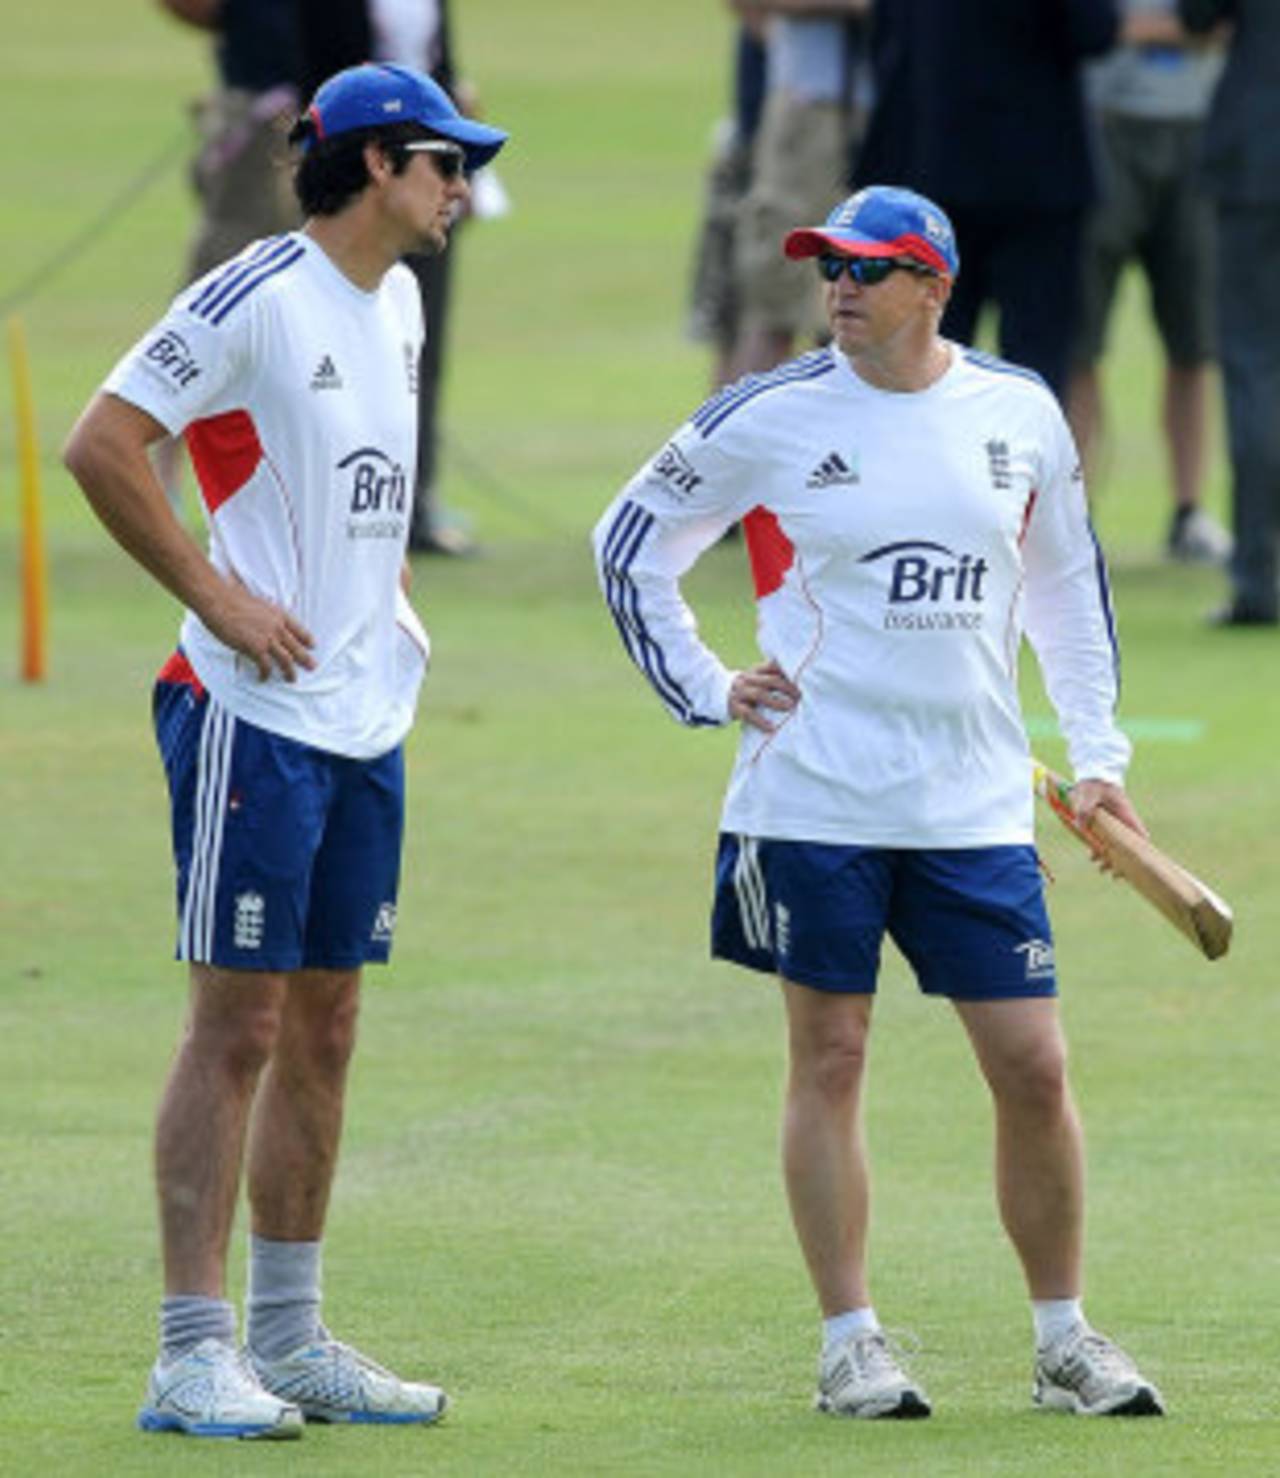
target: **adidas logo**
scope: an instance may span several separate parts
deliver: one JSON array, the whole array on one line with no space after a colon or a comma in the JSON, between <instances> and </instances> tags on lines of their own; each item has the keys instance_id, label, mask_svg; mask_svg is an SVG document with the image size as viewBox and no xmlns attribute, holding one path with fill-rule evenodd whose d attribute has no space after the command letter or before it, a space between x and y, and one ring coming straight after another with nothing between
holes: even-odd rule
<instances>
[{"instance_id":1,"label":"adidas logo","mask_svg":"<svg viewBox=\"0 0 1280 1478\"><path fill-rule=\"evenodd\" d=\"M826 456L818 466L813 469L806 481L805 487L812 489L820 489L840 485L860 483L860 476L856 469L850 466L839 453L833 451Z\"/></svg>"},{"instance_id":2,"label":"adidas logo","mask_svg":"<svg viewBox=\"0 0 1280 1478\"><path fill-rule=\"evenodd\" d=\"M310 382L310 389L317 390L342 388L343 382L330 356L326 353L317 365Z\"/></svg>"}]
</instances>

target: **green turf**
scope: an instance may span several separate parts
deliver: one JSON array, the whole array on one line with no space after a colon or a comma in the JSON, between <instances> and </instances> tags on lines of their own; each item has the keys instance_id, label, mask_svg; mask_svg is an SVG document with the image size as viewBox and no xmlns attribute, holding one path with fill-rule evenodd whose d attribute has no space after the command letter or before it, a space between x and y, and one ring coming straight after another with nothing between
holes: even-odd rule
<instances>
[{"instance_id":1,"label":"green turf","mask_svg":"<svg viewBox=\"0 0 1280 1478\"><path fill-rule=\"evenodd\" d=\"M1274 638L1201 629L1220 579L1157 560L1166 507L1154 410L1156 363L1138 292L1129 291L1109 368L1114 436L1096 512L1112 563L1126 660L1124 714L1144 733L1131 789L1159 837L1236 903L1240 936L1229 960L1210 968L1123 887L1098 880L1065 836L1044 832L1078 1090L1089 1127L1092 1173L1090 1308L1157 1376L1173 1406L1166 1423L1077 1423L1028 1411L1028 1315L990 1203L987 1105L947 1009L920 1001L896 959L887 972L869 1097L878 1204L873 1250L877 1300L888 1322L914 1331L936 1419L886 1427L824 1423L808 1413L815 1317L787 1223L774 1160L782 1042L772 988L704 960L710 848L732 737L679 731L626 664L592 584L585 531L616 486L701 394L706 358L680 332L704 141L724 93L725 25L717 7L658 0L639 8L491 0L460 7L460 45L494 118L518 138L502 168L516 211L464 236L448 398L447 498L473 520L488 557L468 565L419 565L417 594L436 639L436 661L413 740L407 873L395 962L369 989L326 1265L332 1323L398 1367L439 1377L458 1402L442 1429L425 1432L311 1431L298 1447L267 1450L142 1437L130 1427L152 1345L158 1272L148 1171L150 1118L182 1009L181 971L165 957L172 925L162 786L145 715L150 677L172 638L177 612L92 525L55 457L76 408L175 283L191 207L177 166L24 306L43 446L53 605L51 679L37 689L16 682L14 445L5 375L0 420L0 1471L96 1475L201 1472L548 1474L963 1473L1260 1474L1280 1468L1273 1372L1280 1266L1275 1249L1276 843ZM200 42L151 8L71 3L7 16L0 131L9 142L1 297L37 269L173 141L206 71ZM740 549L712 553L690 584L706 630L730 659L751 655L751 613ZM1028 670L1027 712L1049 714ZM1222 509L1226 477L1217 454L1212 499Z\"/></svg>"}]
</instances>

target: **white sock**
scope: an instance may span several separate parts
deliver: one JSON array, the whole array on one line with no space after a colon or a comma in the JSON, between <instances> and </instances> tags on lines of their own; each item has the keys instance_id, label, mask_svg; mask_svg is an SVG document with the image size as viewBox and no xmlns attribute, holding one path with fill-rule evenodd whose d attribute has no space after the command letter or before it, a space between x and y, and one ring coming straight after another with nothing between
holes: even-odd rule
<instances>
[{"instance_id":1,"label":"white sock","mask_svg":"<svg viewBox=\"0 0 1280 1478\"><path fill-rule=\"evenodd\" d=\"M1083 1312L1081 1298L1072 1299L1038 1300L1032 1301L1032 1312L1034 1321L1037 1347L1044 1350L1066 1336L1087 1325Z\"/></svg>"},{"instance_id":2,"label":"white sock","mask_svg":"<svg viewBox=\"0 0 1280 1478\"><path fill-rule=\"evenodd\" d=\"M881 1327L873 1307L867 1306L841 1313L823 1320L823 1349L828 1349L837 1343L854 1335L879 1332Z\"/></svg>"}]
</instances>

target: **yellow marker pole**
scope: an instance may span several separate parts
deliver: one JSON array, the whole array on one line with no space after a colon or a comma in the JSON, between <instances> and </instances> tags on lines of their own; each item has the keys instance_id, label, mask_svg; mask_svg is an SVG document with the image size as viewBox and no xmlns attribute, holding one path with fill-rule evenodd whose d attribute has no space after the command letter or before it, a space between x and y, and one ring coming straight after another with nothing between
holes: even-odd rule
<instances>
[{"instance_id":1,"label":"yellow marker pole","mask_svg":"<svg viewBox=\"0 0 1280 1478\"><path fill-rule=\"evenodd\" d=\"M43 531L37 441L27 348L21 320L14 316L9 323L9 347L14 386L20 477L20 561L22 614L21 625L21 677L28 682L42 681L46 674L47 630L47 575Z\"/></svg>"}]
</instances>

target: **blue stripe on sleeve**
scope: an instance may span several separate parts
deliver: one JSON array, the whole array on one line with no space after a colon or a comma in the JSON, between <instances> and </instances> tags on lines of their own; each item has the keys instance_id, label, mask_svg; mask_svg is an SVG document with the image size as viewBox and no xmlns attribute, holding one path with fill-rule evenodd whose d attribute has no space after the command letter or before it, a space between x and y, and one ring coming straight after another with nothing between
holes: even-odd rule
<instances>
[{"instance_id":1,"label":"blue stripe on sleeve","mask_svg":"<svg viewBox=\"0 0 1280 1478\"><path fill-rule=\"evenodd\" d=\"M682 723L691 726L719 726L719 720L698 715L687 693L671 674L661 647L647 627L640 606L639 591L629 571L640 548L654 527L655 516L629 500L619 510L603 546L601 563L604 576L606 600L625 647L632 660L645 675L666 707Z\"/></svg>"},{"instance_id":2,"label":"blue stripe on sleeve","mask_svg":"<svg viewBox=\"0 0 1280 1478\"><path fill-rule=\"evenodd\" d=\"M829 348L814 351L764 374L750 375L726 387L708 400L692 416L691 423L705 438L739 409L762 394L788 385L818 378L835 371L835 360Z\"/></svg>"},{"instance_id":3,"label":"blue stripe on sleeve","mask_svg":"<svg viewBox=\"0 0 1280 1478\"><path fill-rule=\"evenodd\" d=\"M251 250L232 259L221 272L206 283L190 306L190 311L198 316L205 316L227 294L232 291L251 273L265 262L277 259L289 246L289 237L275 236L259 243Z\"/></svg>"},{"instance_id":4,"label":"blue stripe on sleeve","mask_svg":"<svg viewBox=\"0 0 1280 1478\"><path fill-rule=\"evenodd\" d=\"M270 278L285 270L303 255L305 249L300 245L296 245L292 251L277 261L264 265L240 285L236 291L209 314L212 324L219 325L235 307Z\"/></svg>"},{"instance_id":5,"label":"blue stripe on sleeve","mask_svg":"<svg viewBox=\"0 0 1280 1478\"><path fill-rule=\"evenodd\" d=\"M1098 582L1099 597L1105 620L1109 640L1111 646L1117 696L1119 695L1121 683L1121 666L1119 646L1107 571L1103 552L1091 522L1088 526L1089 535L1094 548L1096 577Z\"/></svg>"}]
</instances>

